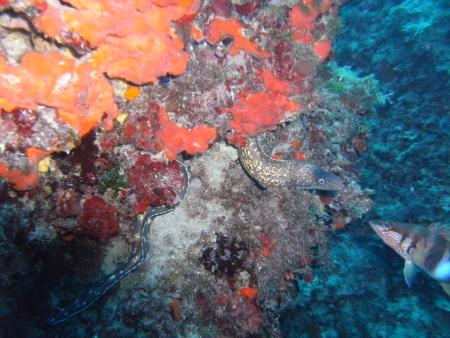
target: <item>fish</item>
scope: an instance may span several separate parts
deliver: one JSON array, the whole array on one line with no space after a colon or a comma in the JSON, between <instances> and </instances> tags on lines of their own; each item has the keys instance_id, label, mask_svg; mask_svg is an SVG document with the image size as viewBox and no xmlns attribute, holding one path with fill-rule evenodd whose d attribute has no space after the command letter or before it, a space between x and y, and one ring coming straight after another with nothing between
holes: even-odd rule
<instances>
[{"instance_id":1,"label":"fish","mask_svg":"<svg viewBox=\"0 0 450 338\"><path fill-rule=\"evenodd\" d=\"M299 189L312 190L340 191L345 189L344 180L338 176L309 161L285 160L274 160L264 152L261 136L253 138L248 138L244 147L240 148L238 152L241 165L250 177L254 179L258 184L265 188L276 188L286 186L293 186Z\"/></svg>"},{"instance_id":2,"label":"fish","mask_svg":"<svg viewBox=\"0 0 450 338\"><path fill-rule=\"evenodd\" d=\"M61 323L75 316L88 308L93 304L130 273L134 271L144 263L148 256L150 249L149 233L152 222L157 217L172 211L179 205L186 195L189 187L189 171L183 163L177 161L180 165L181 170L185 183L184 189L180 193L177 203L172 206L168 206L164 205L155 207L152 206L148 207L145 213L140 215L135 221L133 228L141 230L136 234L137 240L132 243L130 256L128 260L124 265L120 266L111 274L100 283L94 286L84 293L80 298L75 300L67 308L60 308L56 314L47 319L47 324L53 326Z\"/></svg>"},{"instance_id":3,"label":"fish","mask_svg":"<svg viewBox=\"0 0 450 338\"><path fill-rule=\"evenodd\" d=\"M384 242L387 245L393 249L405 260L404 271L404 279L411 289L418 271L422 271L436 281L440 283L446 293L450 296L450 233L449 229L437 224L433 224L428 227L416 224L377 220L372 220L368 223L374 231Z\"/></svg>"}]
</instances>

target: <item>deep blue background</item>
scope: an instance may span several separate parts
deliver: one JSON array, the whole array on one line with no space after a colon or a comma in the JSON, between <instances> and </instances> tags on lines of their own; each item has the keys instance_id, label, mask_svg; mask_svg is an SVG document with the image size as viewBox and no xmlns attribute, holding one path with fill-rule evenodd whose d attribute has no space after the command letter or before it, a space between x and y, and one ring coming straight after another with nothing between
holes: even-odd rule
<instances>
[{"instance_id":1,"label":"deep blue background","mask_svg":"<svg viewBox=\"0 0 450 338\"><path fill-rule=\"evenodd\" d=\"M379 107L376 114L371 116L368 121L372 134L370 138L369 151L364 157L361 166L363 184L375 190L376 214L383 218L414 222L433 222L449 220L450 212L450 80L450 1L433 1L408 0L404 1L367 1L349 1L342 8L343 27L335 45L336 61L341 65L348 65L363 75L373 74L380 82L382 91L390 97L385 107Z\"/></svg>"},{"instance_id":2,"label":"deep blue background","mask_svg":"<svg viewBox=\"0 0 450 338\"><path fill-rule=\"evenodd\" d=\"M312 283L298 282L299 296L296 307L287 311L281 319L284 337L450 337L450 299L442 290L439 284L422 274L413 289L409 289L403 279L403 260L391 249L384 245L368 227L367 220L374 217L407 222L427 223L434 222L450 223L450 81L450 2L445 0L429 1L413 0L397 1L364 0L366 1L346 1L341 11L343 26L334 46L335 60L340 66L349 66L363 76L374 74L380 83L380 88L389 99L386 105L367 117L367 125L371 131L368 150L360 161L361 183L365 188L374 189L375 209L361 221L353 223L344 233L337 234L330 254L334 264L320 271Z\"/></svg>"}]
</instances>

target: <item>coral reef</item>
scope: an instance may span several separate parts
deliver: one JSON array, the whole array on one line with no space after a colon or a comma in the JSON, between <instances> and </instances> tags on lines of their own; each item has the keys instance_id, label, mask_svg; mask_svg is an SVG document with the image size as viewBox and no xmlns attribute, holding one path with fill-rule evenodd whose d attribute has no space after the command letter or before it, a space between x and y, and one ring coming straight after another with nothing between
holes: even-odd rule
<instances>
[{"instance_id":1,"label":"coral reef","mask_svg":"<svg viewBox=\"0 0 450 338\"><path fill-rule=\"evenodd\" d=\"M17 270L28 277L23 281L14 269L8 269L12 295L22 295L15 301L8 298L0 312L0 324L8 336L157 336L164 337L187 336L280 337L278 317L294 300L297 279L312 284L317 274L331 265L329 251L335 230L343 232L372 207L368 191L360 187L356 163L367 148L368 136L361 110L371 110L377 102L376 82L353 73L345 78L346 68L326 67L337 26L336 15L342 1L226 1L130 0L117 2L98 0L40 1L23 0L0 2L1 89L0 94L0 200L3 205L0 210L2 266L18 256ZM337 192L304 191L293 188L261 190L239 165L236 149L246 144L246 138L274 130L265 150L268 156L278 160L310 161L341 177L347 189ZM90 308L61 325L48 327L44 319L61 307L68 309L89 289L127 259L136 242L135 219L153 207L178 205L175 211L156 217L149 230L150 259ZM185 184L177 159L191 169L190 187L182 204L179 195ZM27 321L28 325L19 327L10 323ZM24 299L37 299L26 307Z\"/></svg>"},{"instance_id":2,"label":"coral reef","mask_svg":"<svg viewBox=\"0 0 450 338\"><path fill-rule=\"evenodd\" d=\"M22 55L20 66L12 66L7 64L6 59L0 57L0 70L2 78L0 89L2 93L0 109L9 112L19 108L27 110L36 111L40 105L54 108L57 112L59 118L78 131L79 135L83 136L98 124L103 123L108 131L112 128L112 121L119 114L113 98L111 85L104 79L101 73L89 62L78 64L75 59L66 57L58 53L41 54L36 52L29 52ZM79 93L85 93L81 98ZM21 114L17 110L15 114Z\"/></svg>"},{"instance_id":3,"label":"coral reef","mask_svg":"<svg viewBox=\"0 0 450 338\"><path fill-rule=\"evenodd\" d=\"M119 114L113 95L113 90L103 74L140 84L155 82L158 77L168 74L179 75L185 71L189 55L183 49L184 45L171 26L172 22L194 14L199 6L199 1L175 3L153 2L146 3L130 1L118 3L113 3L106 1L96 1L94 6L88 1L58 2L54 3L26 1L5 4L20 13L24 12L31 17L35 29L41 33L73 48L76 54L86 55L82 58L71 58L56 52L42 54L34 51L23 53L19 66L9 65L4 56L0 57L0 67L2 78L0 109L7 112L30 110L39 112L39 107L50 107L56 111L58 118L77 130L80 137L84 135L102 122L107 130L112 129L112 122ZM36 174L28 173L29 169L34 172L36 163L20 164L9 158L3 158L1 170L2 176L20 189L29 189L36 185ZM60 136L58 147L42 149L50 153L69 150L74 146ZM19 151L13 151L12 157L20 157L24 155Z\"/></svg>"}]
</instances>

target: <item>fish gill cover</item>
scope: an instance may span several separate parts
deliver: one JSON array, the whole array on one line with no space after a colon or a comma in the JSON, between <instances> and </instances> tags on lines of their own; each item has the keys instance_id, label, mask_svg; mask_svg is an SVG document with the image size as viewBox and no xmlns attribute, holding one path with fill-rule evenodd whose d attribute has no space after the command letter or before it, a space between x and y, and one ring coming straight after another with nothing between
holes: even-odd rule
<instances>
[{"instance_id":1,"label":"fish gill cover","mask_svg":"<svg viewBox=\"0 0 450 338\"><path fill-rule=\"evenodd\" d=\"M342 24L339 16L342 0L265 1L137 0L116 1L98 0L0 0L0 240L1 286L0 325L3 335L14 337L106 336L121 337L157 336L244 337L312 336L361 332L377 336L364 318L353 313L354 325L332 326L342 318L323 309L322 295L334 300L361 298L361 284L373 279L370 274L348 273L362 264L382 274L382 267L364 255L365 251L347 238L354 233L366 235L367 227L358 220L373 207L368 187L377 174L369 175L376 153L370 147L370 121L379 118L374 112L392 99L376 69L362 76L345 66L359 55L357 49L343 54L345 62L330 62L336 54L333 41ZM340 183L334 187L313 185L320 190L305 190L304 175L284 176L287 167L307 168L313 165L325 177ZM291 312L299 292L303 296L298 308L304 316L289 333L284 311ZM262 189L260 177L270 177L286 183L283 187ZM366 2L374 16L391 9L388 5L376 6ZM335 282L353 276L350 283L338 293ZM391 15L398 16L410 8L407 1ZM404 28L417 34L436 25L424 23L426 28ZM384 181L371 188L390 190ZM353 38L350 27L344 25L345 36ZM372 300L364 293L361 308ZM443 53L437 34L432 41ZM437 13L427 20L443 21ZM263 156L267 161L250 161Z\"/></svg>"}]
</instances>

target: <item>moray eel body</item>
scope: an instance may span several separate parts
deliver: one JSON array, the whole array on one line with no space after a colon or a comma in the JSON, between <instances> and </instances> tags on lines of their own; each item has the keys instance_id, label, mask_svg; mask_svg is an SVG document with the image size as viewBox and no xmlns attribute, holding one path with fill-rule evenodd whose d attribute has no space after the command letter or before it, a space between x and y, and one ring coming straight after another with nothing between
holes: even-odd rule
<instances>
[{"instance_id":1,"label":"moray eel body","mask_svg":"<svg viewBox=\"0 0 450 338\"><path fill-rule=\"evenodd\" d=\"M106 293L115 285L130 273L137 269L146 259L150 250L149 235L151 225L154 219L159 216L170 212L174 210L177 205L169 206L149 207L144 215L136 220L135 228L140 229L136 235L137 239L131 246L131 253L128 262L118 268L101 283L87 291L81 298L74 301L70 307L59 309L59 313L55 317L51 317L46 321L50 325L55 325L61 323L78 314L88 308L97 301L100 297ZM186 185L184 189L180 194L180 200L179 204L186 194L189 186L189 174L186 167L180 162L179 162Z\"/></svg>"},{"instance_id":2,"label":"moray eel body","mask_svg":"<svg viewBox=\"0 0 450 338\"><path fill-rule=\"evenodd\" d=\"M289 186L294 186L300 189L312 189L334 191L344 190L344 183L342 179L332 173L325 170L319 166L310 162L289 160L284 161L271 159L261 148L260 144L261 140L261 137L247 139L246 146L239 150L239 159L242 166L248 174L262 186L266 188Z\"/></svg>"}]
</instances>

